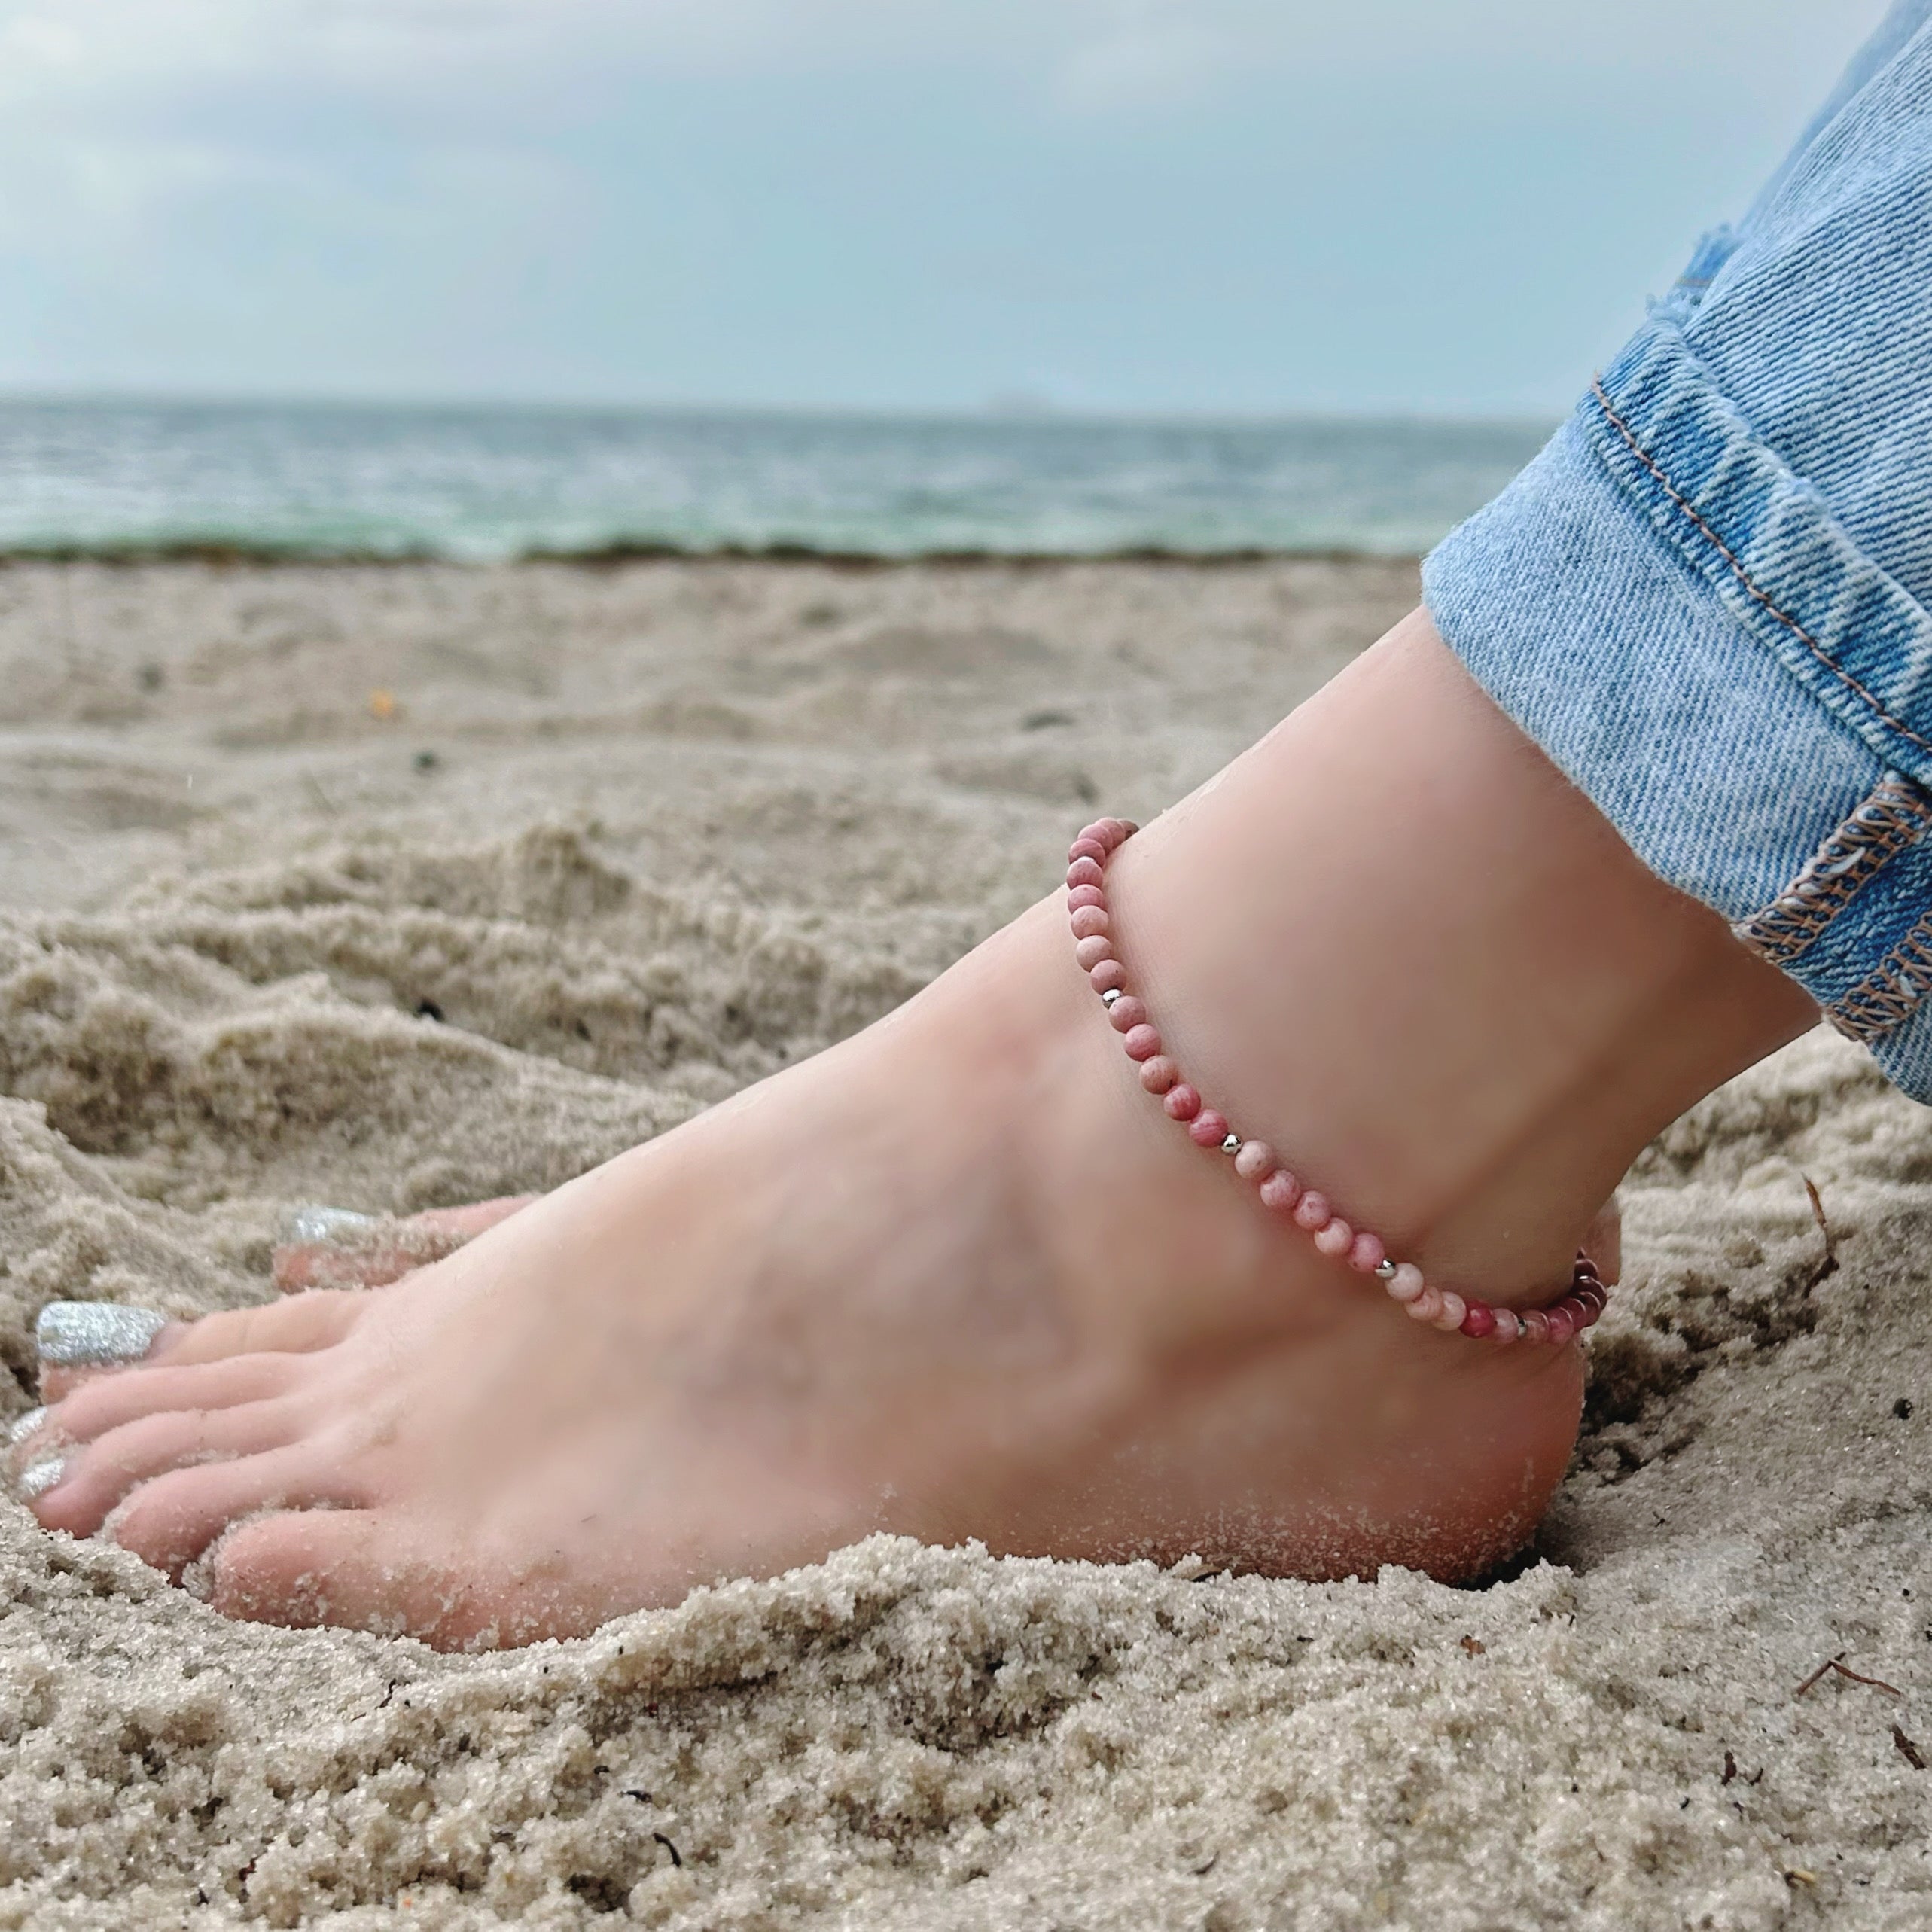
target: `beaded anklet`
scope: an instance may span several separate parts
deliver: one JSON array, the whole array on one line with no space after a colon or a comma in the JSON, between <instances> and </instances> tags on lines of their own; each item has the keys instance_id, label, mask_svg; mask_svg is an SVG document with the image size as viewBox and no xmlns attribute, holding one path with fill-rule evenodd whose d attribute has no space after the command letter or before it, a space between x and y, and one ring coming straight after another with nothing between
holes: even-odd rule
<instances>
[{"instance_id":1,"label":"beaded anklet","mask_svg":"<svg viewBox=\"0 0 1932 1932\"><path fill-rule=\"evenodd\" d=\"M1111 855L1138 829L1132 822L1108 817L1085 827L1069 849L1068 905L1077 960L1103 1002L1129 1058L1138 1064L1143 1089L1162 1099L1168 1117L1184 1126L1194 1144L1231 1157L1236 1175L1256 1186L1263 1205L1310 1235L1318 1251L1379 1281L1412 1318L1444 1330L1505 1345L1522 1340L1560 1345L1597 1322L1608 1294L1591 1259L1579 1252L1568 1292L1551 1307L1518 1313L1431 1284L1415 1265L1391 1259L1382 1238L1335 1214L1327 1198L1281 1165L1267 1142L1242 1137L1180 1074L1142 1001L1127 990L1128 974L1114 951L1104 870Z\"/></svg>"}]
</instances>

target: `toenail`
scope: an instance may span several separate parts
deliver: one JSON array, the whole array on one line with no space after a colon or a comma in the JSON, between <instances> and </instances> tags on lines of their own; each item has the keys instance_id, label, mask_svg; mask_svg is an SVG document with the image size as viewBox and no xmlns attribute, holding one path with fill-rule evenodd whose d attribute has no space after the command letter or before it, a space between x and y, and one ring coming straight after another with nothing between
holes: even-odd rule
<instances>
[{"instance_id":1,"label":"toenail","mask_svg":"<svg viewBox=\"0 0 1932 1932\"><path fill-rule=\"evenodd\" d=\"M10 1445L16 1445L25 1440L40 1428L50 1412L48 1406L44 1405L29 1409L8 1425L7 1439Z\"/></svg>"},{"instance_id":2,"label":"toenail","mask_svg":"<svg viewBox=\"0 0 1932 1932\"><path fill-rule=\"evenodd\" d=\"M145 1356L170 1318L158 1310L106 1303L56 1301L42 1308L36 1324L35 1339L41 1363L61 1367L95 1366L132 1363Z\"/></svg>"},{"instance_id":3,"label":"toenail","mask_svg":"<svg viewBox=\"0 0 1932 1932\"><path fill-rule=\"evenodd\" d=\"M285 1240L294 1244L326 1243L354 1230L373 1225L378 1217L353 1210L316 1204L306 1204L291 1211L285 1224Z\"/></svg>"},{"instance_id":4,"label":"toenail","mask_svg":"<svg viewBox=\"0 0 1932 1932\"><path fill-rule=\"evenodd\" d=\"M42 1497L62 1480L72 1458L70 1455L63 1455L35 1461L20 1475L16 1482L17 1492L23 1501L32 1502Z\"/></svg>"}]
</instances>

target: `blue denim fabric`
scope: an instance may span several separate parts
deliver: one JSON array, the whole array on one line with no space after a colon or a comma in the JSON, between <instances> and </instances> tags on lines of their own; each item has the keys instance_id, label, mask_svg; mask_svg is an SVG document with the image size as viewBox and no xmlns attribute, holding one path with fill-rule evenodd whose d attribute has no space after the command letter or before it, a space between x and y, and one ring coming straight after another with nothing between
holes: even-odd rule
<instances>
[{"instance_id":1,"label":"blue denim fabric","mask_svg":"<svg viewBox=\"0 0 1932 1932\"><path fill-rule=\"evenodd\" d=\"M1932 0L1903 0L1742 223L1705 237L1688 269L1528 470L1427 559L1425 596L1442 634L1486 690L1595 803L1653 870L1726 916L1742 940L1797 979L1906 1092L1932 1101Z\"/></svg>"}]
</instances>

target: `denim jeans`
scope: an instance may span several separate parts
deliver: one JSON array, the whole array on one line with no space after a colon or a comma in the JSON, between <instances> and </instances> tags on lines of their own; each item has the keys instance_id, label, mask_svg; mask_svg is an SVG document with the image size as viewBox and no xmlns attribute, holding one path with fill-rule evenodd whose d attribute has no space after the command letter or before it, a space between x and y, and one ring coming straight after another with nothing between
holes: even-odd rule
<instances>
[{"instance_id":1,"label":"denim jeans","mask_svg":"<svg viewBox=\"0 0 1932 1932\"><path fill-rule=\"evenodd\" d=\"M1663 879L1718 910L1745 943L1796 978L1906 1092L1932 1102L1932 0L1901 0L1743 221L1705 237L1686 272L1522 476L1427 559L1425 597L1442 635L1483 686L1608 817L1637 854Z\"/></svg>"}]
</instances>

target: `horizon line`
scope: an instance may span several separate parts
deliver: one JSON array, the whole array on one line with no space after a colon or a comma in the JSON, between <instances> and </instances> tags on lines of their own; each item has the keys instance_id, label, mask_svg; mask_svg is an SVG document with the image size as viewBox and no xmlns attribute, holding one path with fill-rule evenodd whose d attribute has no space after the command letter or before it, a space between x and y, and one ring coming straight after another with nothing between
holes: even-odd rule
<instances>
[{"instance_id":1,"label":"horizon line","mask_svg":"<svg viewBox=\"0 0 1932 1932\"><path fill-rule=\"evenodd\" d=\"M465 412L537 415L863 421L1018 428L1108 427L1260 428L1305 425L1511 428L1547 433L1563 419L1563 410L1458 411L1426 408L1289 407L1241 410L1217 408L1108 407L1062 404L1046 399L994 398L980 406L650 401L482 395L383 395L352 392L234 392L134 387L47 388L0 386L0 407L341 410L426 414Z\"/></svg>"}]
</instances>

